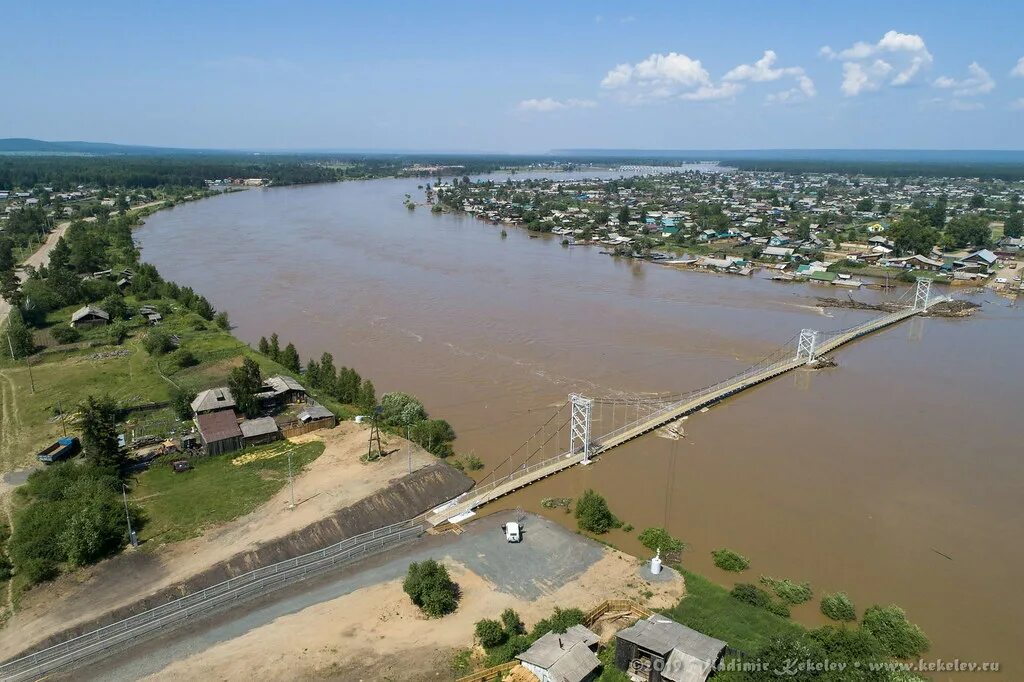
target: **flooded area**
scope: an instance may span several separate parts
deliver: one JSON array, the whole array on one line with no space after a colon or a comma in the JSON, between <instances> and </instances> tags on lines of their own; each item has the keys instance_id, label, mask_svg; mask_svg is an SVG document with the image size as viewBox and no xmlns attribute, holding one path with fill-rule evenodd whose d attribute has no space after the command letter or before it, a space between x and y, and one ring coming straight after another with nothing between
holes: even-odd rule
<instances>
[{"instance_id":1,"label":"flooded area","mask_svg":"<svg viewBox=\"0 0 1024 682\"><path fill-rule=\"evenodd\" d=\"M459 436L455 449L482 458L486 474L521 445L573 391L596 396L687 391L724 379L756 362L805 327L828 331L852 326L878 313L817 307L817 296L836 296L836 287L692 272L602 255L597 247L563 247L555 237L531 238L525 231L489 225L468 216L432 214L426 206L409 212L402 204L406 193L420 200L422 179L402 179L246 191L176 207L152 216L137 234L145 257L167 278L193 287L229 313L237 335L251 344L273 332L296 344L303 359L327 351L375 382L378 394L397 389L418 395L432 415L449 420ZM1024 677L1019 622L1024 596L1017 580L1024 557L1018 538L1024 522L1024 464L1018 424L1021 402L1020 338L1024 338L1024 310L992 295L971 319L915 318L836 351L838 368L785 375L685 421L685 437L674 440L652 434L616 449L590 467L576 467L502 500L495 506L539 511L571 527L575 524L560 510L540 510L542 498L575 496L590 486L605 495L613 511L637 531L609 533L610 543L641 554L634 535L646 526L663 526L690 544L683 564L726 585L734 578L712 566L710 550L728 546L752 560L743 582L765 575L810 581L816 592L846 590L861 611L872 603L899 603L933 640L929 657L1000 662L1010 678ZM815 602L795 609L794 616L809 625L823 622ZM863 290L856 297L875 301L881 294Z\"/></svg>"}]
</instances>

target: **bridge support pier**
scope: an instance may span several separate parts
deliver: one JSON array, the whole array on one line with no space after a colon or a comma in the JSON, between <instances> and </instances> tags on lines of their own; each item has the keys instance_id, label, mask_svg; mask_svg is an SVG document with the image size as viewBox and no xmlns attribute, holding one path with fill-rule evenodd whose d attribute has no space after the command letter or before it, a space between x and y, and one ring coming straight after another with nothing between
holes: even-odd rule
<instances>
[{"instance_id":1,"label":"bridge support pier","mask_svg":"<svg viewBox=\"0 0 1024 682\"><path fill-rule=\"evenodd\" d=\"M819 331L810 329L803 329L800 333L797 349L796 359L800 359L806 355L806 364L811 364L815 359L816 344Z\"/></svg>"},{"instance_id":2,"label":"bridge support pier","mask_svg":"<svg viewBox=\"0 0 1024 682\"><path fill-rule=\"evenodd\" d=\"M923 310L927 309L929 303L932 280L928 278L917 278L916 283L914 310Z\"/></svg>"},{"instance_id":3,"label":"bridge support pier","mask_svg":"<svg viewBox=\"0 0 1024 682\"><path fill-rule=\"evenodd\" d=\"M570 425L570 436L569 451L574 454L582 451L583 455L582 465L590 464L591 432L591 420L593 404L593 400L578 394L569 394L571 408Z\"/></svg>"}]
</instances>

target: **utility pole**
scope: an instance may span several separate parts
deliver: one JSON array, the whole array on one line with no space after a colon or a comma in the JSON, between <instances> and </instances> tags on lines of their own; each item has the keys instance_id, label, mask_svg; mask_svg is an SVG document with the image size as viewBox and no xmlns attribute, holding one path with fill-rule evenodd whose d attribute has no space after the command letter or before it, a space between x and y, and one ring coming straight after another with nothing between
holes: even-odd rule
<instances>
[{"instance_id":1,"label":"utility pole","mask_svg":"<svg viewBox=\"0 0 1024 682\"><path fill-rule=\"evenodd\" d=\"M292 452L290 448L288 451L288 472L290 491L290 502L289 509L295 509L294 486L292 463Z\"/></svg>"},{"instance_id":2,"label":"utility pole","mask_svg":"<svg viewBox=\"0 0 1024 682\"><path fill-rule=\"evenodd\" d=\"M410 427L407 423L406 427L407 441L406 445L408 456L408 473L411 474L412 472L412 455L410 435Z\"/></svg>"},{"instance_id":3,"label":"utility pole","mask_svg":"<svg viewBox=\"0 0 1024 682\"><path fill-rule=\"evenodd\" d=\"M66 425L62 408L61 400L58 398L58 409L60 417L62 428L64 438L67 436Z\"/></svg>"},{"instance_id":4,"label":"utility pole","mask_svg":"<svg viewBox=\"0 0 1024 682\"><path fill-rule=\"evenodd\" d=\"M125 512L126 514L126 519L129 532L130 543L134 549L138 546L138 542L136 534L132 528L128 506L127 504L126 487L124 483L122 483L122 488Z\"/></svg>"},{"instance_id":5,"label":"utility pole","mask_svg":"<svg viewBox=\"0 0 1024 682\"><path fill-rule=\"evenodd\" d=\"M35 390L34 387L34 378L32 373L31 364L31 359L26 359L30 380L31 391L34 395ZM7 337L10 353L12 360L16 360L13 348L13 344L10 335L9 330L6 335Z\"/></svg>"}]
</instances>

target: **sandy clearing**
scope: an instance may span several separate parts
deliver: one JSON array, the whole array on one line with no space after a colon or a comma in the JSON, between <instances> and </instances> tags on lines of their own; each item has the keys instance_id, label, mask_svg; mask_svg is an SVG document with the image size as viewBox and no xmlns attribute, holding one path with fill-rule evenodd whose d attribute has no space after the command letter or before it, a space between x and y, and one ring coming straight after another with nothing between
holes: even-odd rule
<instances>
[{"instance_id":1,"label":"sandy clearing","mask_svg":"<svg viewBox=\"0 0 1024 682\"><path fill-rule=\"evenodd\" d=\"M287 486L254 512L221 526L209 529L200 537L158 548L138 563L139 570L119 576L117 591L92 589L102 580L109 583L113 571L125 573L114 558L31 590L22 598L19 609L0 632L0 656L10 656L55 633L180 582L238 554L255 548L265 542L291 534L386 487L388 483L409 473L409 458L405 440L391 435L385 439L385 449L399 449L391 455L370 465L359 462L368 444L367 427L342 421L335 429L307 434L294 441L324 440L326 450L294 480L296 508L289 511L290 492ZM436 463L437 459L417 446L412 446L412 467L414 471Z\"/></svg>"},{"instance_id":2,"label":"sandy clearing","mask_svg":"<svg viewBox=\"0 0 1024 682\"><path fill-rule=\"evenodd\" d=\"M425 619L402 591L400 579L377 584L282 617L241 636L174 663L145 680L209 679L232 680L327 679L350 680L417 680L452 679L448 664L454 651L472 645L474 622L487 617L495 617L506 608L515 608L529 628L558 606L588 609L609 598L631 598L655 608L675 605L685 592L682 577L674 581L647 585L637 576L638 559L608 548L602 558L576 579L529 602L502 591L461 564L446 558L445 563L464 594L456 613L438 620ZM646 601L639 592L648 588L655 594Z\"/></svg>"}]
</instances>

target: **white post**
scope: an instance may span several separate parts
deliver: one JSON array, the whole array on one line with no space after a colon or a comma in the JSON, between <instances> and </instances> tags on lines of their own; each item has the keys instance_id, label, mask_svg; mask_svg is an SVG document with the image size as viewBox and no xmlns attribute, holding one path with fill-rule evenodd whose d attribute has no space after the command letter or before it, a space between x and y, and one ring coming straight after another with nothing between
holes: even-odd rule
<instances>
[{"instance_id":1,"label":"white post","mask_svg":"<svg viewBox=\"0 0 1024 682\"><path fill-rule=\"evenodd\" d=\"M803 329L800 333L797 350L796 359L800 359L806 354L807 358L806 363L811 364L815 358L816 343L818 331L810 329Z\"/></svg>"},{"instance_id":2,"label":"white post","mask_svg":"<svg viewBox=\"0 0 1024 682\"><path fill-rule=\"evenodd\" d=\"M591 419L593 400L578 394L570 394L571 409L570 430L570 453L582 452L584 456L582 462L584 464L590 464L591 424Z\"/></svg>"}]
</instances>

